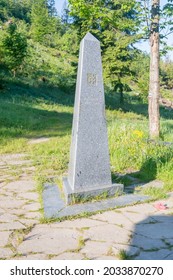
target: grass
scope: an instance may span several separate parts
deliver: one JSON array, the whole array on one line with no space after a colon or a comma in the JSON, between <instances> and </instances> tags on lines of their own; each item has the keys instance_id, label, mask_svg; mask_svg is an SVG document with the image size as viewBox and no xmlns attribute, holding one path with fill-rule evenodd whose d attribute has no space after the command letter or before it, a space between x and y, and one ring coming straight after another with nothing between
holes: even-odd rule
<instances>
[{"instance_id":1,"label":"grass","mask_svg":"<svg viewBox=\"0 0 173 280\"><path fill-rule=\"evenodd\" d=\"M118 254L118 259L121 260L128 260L132 259L125 250L120 250Z\"/></svg>"},{"instance_id":2,"label":"grass","mask_svg":"<svg viewBox=\"0 0 173 280\"><path fill-rule=\"evenodd\" d=\"M56 86L44 85L39 82L33 85L17 78L4 81L5 86L0 91L0 154L9 153L25 153L32 159L33 163L36 168L35 175L39 191L41 194L43 184L48 178L56 176L60 178L67 172L69 156L74 96L74 92L70 94L61 90ZM137 179L141 182L147 182L156 179L164 181L164 188L160 194L164 196L166 192L173 190L173 147L164 145L162 142L154 143L148 141L148 130L147 105L139 101L139 98L131 93L125 95L125 106L120 106L117 96L106 92L106 110L111 168L113 181L127 185L131 184L131 179L125 175L127 174ZM173 121L172 112L166 110L161 107L161 120L162 138L164 141L173 142ZM29 139L47 137L49 141L37 144L29 144ZM152 194L156 197L153 190L148 190L148 193Z\"/></svg>"},{"instance_id":3,"label":"grass","mask_svg":"<svg viewBox=\"0 0 173 280\"><path fill-rule=\"evenodd\" d=\"M166 199L167 197L167 196L166 192L164 188L158 188L150 187L143 190L143 192L144 194L149 196L154 200L162 199Z\"/></svg>"}]
</instances>

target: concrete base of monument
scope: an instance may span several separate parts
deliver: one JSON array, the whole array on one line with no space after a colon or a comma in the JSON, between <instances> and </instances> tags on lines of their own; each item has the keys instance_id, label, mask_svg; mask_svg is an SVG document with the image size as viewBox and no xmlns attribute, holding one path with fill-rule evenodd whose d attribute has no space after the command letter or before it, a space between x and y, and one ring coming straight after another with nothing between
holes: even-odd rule
<instances>
[{"instance_id":1,"label":"concrete base of monument","mask_svg":"<svg viewBox=\"0 0 173 280\"><path fill-rule=\"evenodd\" d=\"M138 203L146 201L149 199L149 196L138 194L126 194L106 199L98 200L94 202L78 203L71 205L67 205L65 200L63 197L62 193L57 185L53 184L45 184L43 192L43 196L44 214L45 218L66 218L74 216L76 216L88 213L93 213L93 214L99 211L102 211L110 209L115 209L119 207L123 207L127 205L131 205L135 203Z\"/></svg>"},{"instance_id":2,"label":"concrete base of monument","mask_svg":"<svg viewBox=\"0 0 173 280\"><path fill-rule=\"evenodd\" d=\"M72 190L67 177L65 177L63 178L63 182L64 192L67 206L72 204L85 202L94 199L92 198L96 198L98 199L111 197L117 195L122 195L124 190L124 188L123 184L113 184L110 186L100 186L88 188L87 190L81 189L77 189L76 191Z\"/></svg>"}]
</instances>

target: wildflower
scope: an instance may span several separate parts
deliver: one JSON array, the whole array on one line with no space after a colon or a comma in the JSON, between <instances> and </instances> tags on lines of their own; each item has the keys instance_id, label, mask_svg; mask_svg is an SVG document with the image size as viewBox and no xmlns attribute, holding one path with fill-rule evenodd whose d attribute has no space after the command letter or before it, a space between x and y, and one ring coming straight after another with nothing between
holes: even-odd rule
<instances>
[{"instance_id":1,"label":"wildflower","mask_svg":"<svg viewBox=\"0 0 173 280\"><path fill-rule=\"evenodd\" d=\"M143 132L138 130L134 130L133 133L135 135L139 138L142 138L144 134Z\"/></svg>"}]
</instances>

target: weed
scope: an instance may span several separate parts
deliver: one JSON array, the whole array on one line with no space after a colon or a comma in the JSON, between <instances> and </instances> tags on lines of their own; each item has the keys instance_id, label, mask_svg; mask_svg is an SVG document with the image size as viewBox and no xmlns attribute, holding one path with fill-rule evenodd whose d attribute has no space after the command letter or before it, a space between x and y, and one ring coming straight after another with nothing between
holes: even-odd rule
<instances>
[{"instance_id":1,"label":"weed","mask_svg":"<svg viewBox=\"0 0 173 280\"><path fill-rule=\"evenodd\" d=\"M47 256L50 261L52 258L58 256L55 254L48 254Z\"/></svg>"},{"instance_id":2,"label":"weed","mask_svg":"<svg viewBox=\"0 0 173 280\"><path fill-rule=\"evenodd\" d=\"M125 250L120 250L117 256L120 260L130 260L131 258Z\"/></svg>"},{"instance_id":3,"label":"weed","mask_svg":"<svg viewBox=\"0 0 173 280\"><path fill-rule=\"evenodd\" d=\"M82 236L80 236L78 242L78 250L79 250L83 249L81 248L84 247L85 243L85 241Z\"/></svg>"}]
</instances>

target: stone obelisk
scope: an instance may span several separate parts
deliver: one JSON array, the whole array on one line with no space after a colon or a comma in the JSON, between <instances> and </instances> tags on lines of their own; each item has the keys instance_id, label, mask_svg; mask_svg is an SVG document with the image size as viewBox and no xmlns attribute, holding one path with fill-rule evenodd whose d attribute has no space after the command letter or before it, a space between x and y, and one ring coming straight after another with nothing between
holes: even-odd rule
<instances>
[{"instance_id":1,"label":"stone obelisk","mask_svg":"<svg viewBox=\"0 0 173 280\"><path fill-rule=\"evenodd\" d=\"M103 81L100 43L91 33L87 33L81 42L80 49L78 69L76 89L73 123L69 166L68 175L63 181L67 204L71 203L73 197L90 197L99 195L106 192L108 195L112 195L123 190L123 185L119 184L112 184L110 166L108 144L107 131L105 115L105 103Z\"/></svg>"}]
</instances>

